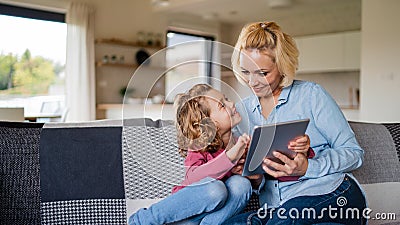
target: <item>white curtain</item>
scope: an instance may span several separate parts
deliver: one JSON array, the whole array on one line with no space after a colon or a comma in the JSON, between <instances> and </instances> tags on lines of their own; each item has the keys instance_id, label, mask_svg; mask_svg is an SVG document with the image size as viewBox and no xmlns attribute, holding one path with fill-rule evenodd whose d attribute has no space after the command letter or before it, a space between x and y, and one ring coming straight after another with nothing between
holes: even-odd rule
<instances>
[{"instance_id":1,"label":"white curtain","mask_svg":"<svg viewBox=\"0 0 400 225\"><path fill-rule=\"evenodd\" d=\"M67 13L67 46L66 69L66 103L69 111L65 121L72 122L89 121L95 119L95 88L94 35L94 9L85 4L72 2Z\"/></svg>"}]
</instances>

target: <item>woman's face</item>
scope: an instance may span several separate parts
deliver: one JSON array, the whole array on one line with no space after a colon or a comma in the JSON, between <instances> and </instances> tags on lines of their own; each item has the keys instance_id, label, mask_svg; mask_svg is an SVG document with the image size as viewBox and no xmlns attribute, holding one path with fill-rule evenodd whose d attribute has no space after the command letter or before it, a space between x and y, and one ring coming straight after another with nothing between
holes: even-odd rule
<instances>
[{"instance_id":1,"label":"woman's face","mask_svg":"<svg viewBox=\"0 0 400 225\"><path fill-rule=\"evenodd\" d=\"M256 49L251 49L247 50L242 50L240 57L240 63L241 75L255 94L259 97L265 97L270 96L273 91L277 89L281 80L281 76L275 63L272 59L272 54L270 51L266 50L261 51Z\"/></svg>"}]
</instances>

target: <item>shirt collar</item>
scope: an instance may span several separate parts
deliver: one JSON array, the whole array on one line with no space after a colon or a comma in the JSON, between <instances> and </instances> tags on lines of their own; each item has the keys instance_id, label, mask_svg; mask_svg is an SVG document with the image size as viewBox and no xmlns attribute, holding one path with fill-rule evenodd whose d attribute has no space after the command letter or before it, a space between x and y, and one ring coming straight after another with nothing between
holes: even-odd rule
<instances>
[{"instance_id":1,"label":"shirt collar","mask_svg":"<svg viewBox=\"0 0 400 225\"><path fill-rule=\"evenodd\" d=\"M283 88L279 96L278 101L278 105L284 104L287 100L291 91L294 82L295 82L294 80L292 84L288 86ZM257 108L261 107L260 104L258 97L256 95L252 95L250 98L250 105L253 113Z\"/></svg>"},{"instance_id":2,"label":"shirt collar","mask_svg":"<svg viewBox=\"0 0 400 225\"><path fill-rule=\"evenodd\" d=\"M288 86L283 88L278 99L278 105L285 103L288 99L290 93L293 86L294 81L295 82L294 80L292 84Z\"/></svg>"}]
</instances>

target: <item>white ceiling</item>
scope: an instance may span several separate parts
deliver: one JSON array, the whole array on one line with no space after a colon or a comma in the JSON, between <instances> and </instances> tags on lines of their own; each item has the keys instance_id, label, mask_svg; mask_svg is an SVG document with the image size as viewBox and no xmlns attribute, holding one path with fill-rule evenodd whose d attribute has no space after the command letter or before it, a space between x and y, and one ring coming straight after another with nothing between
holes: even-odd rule
<instances>
[{"instance_id":1,"label":"white ceiling","mask_svg":"<svg viewBox=\"0 0 400 225\"><path fill-rule=\"evenodd\" d=\"M361 29L361 0L279 0L282 1L287 1L291 2L290 6L285 7L271 8L268 3L269 0L169 0L169 6L162 6L154 4L157 0L152 0L153 8L156 12L163 13L167 15L184 15L198 18L202 20L215 21L236 26L241 26L246 23L257 21L275 21L283 27L285 31L295 36L324 33L328 33Z\"/></svg>"}]
</instances>

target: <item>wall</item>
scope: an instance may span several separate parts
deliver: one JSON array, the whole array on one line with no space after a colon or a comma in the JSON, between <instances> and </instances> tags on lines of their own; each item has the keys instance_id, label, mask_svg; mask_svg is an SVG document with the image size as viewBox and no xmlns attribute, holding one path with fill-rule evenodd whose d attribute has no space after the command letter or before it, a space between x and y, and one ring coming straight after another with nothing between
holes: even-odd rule
<instances>
[{"instance_id":1,"label":"wall","mask_svg":"<svg viewBox=\"0 0 400 225\"><path fill-rule=\"evenodd\" d=\"M354 107L358 107L358 104L356 94L356 90L359 86L359 71L353 71L351 72L332 72L305 74L303 73L297 74L296 79L311 81L319 84L323 86L332 97L334 98L338 105L344 108Z\"/></svg>"},{"instance_id":2,"label":"wall","mask_svg":"<svg viewBox=\"0 0 400 225\"><path fill-rule=\"evenodd\" d=\"M389 122L400 121L400 103L399 99L400 91L400 45L399 41L400 33L400 27L398 23L400 20L400 14L397 12L400 7L400 1L396 0L362 0L362 7L361 65L360 86L360 119L364 121Z\"/></svg>"}]
</instances>

